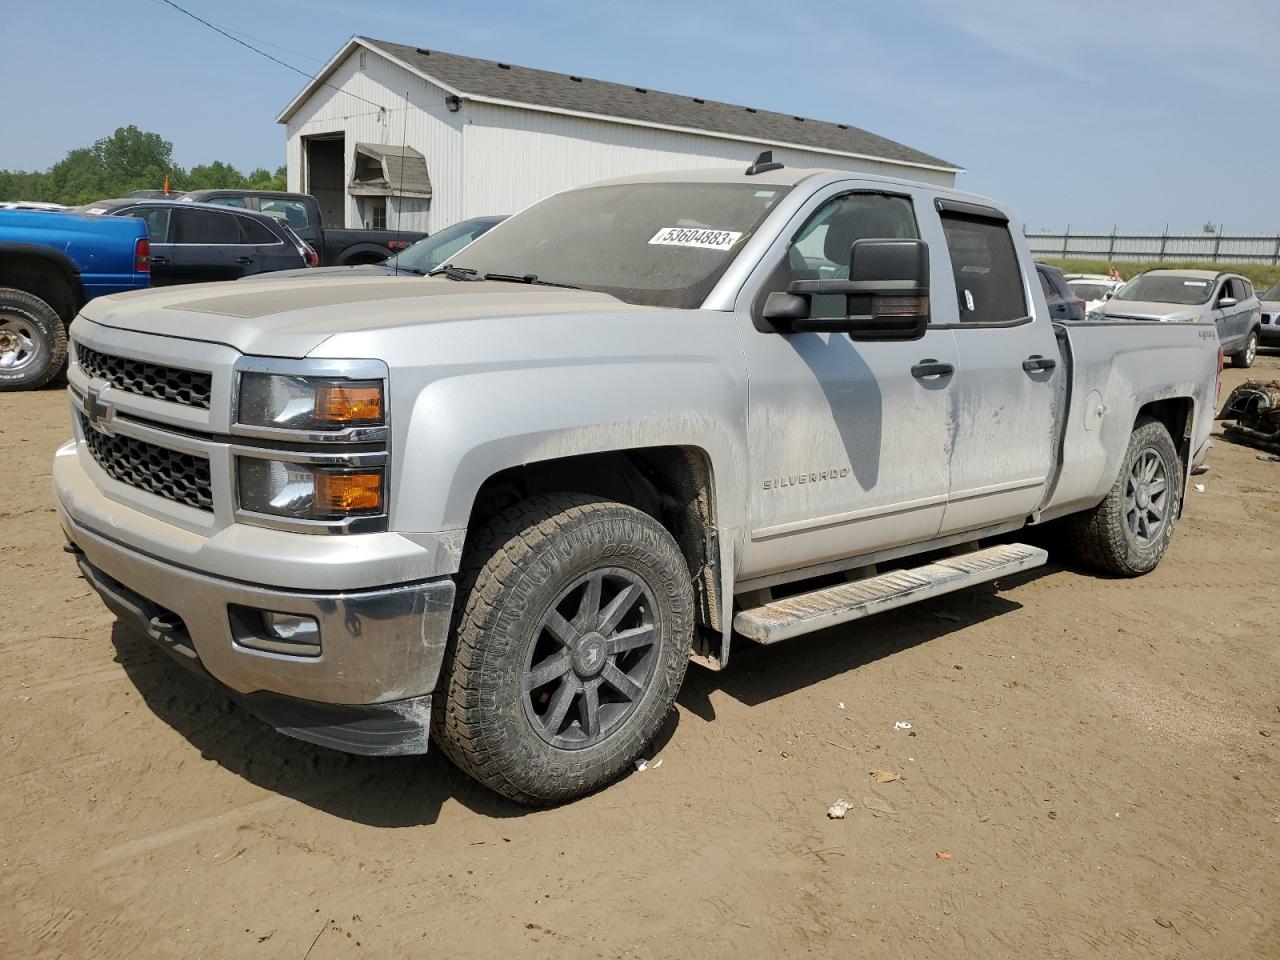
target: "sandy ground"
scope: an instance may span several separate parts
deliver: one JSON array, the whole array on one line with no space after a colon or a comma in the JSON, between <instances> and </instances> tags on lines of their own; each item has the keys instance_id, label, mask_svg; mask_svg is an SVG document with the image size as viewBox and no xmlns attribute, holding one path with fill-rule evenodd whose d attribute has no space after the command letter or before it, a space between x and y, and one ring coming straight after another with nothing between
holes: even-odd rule
<instances>
[{"instance_id":1,"label":"sandy ground","mask_svg":"<svg viewBox=\"0 0 1280 960\"><path fill-rule=\"evenodd\" d=\"M1280 957L1280 464L1258 461L1256 450L1220 443L1161 568L1141 581L1107 580L1061 566L766 650L742 643L728 673L694 670L656 747L663 763L563 809L531 812L487 794L439 757L378 761L349 757L282 738L183 672L109 615L64 556L49 493L49 455L69 432L63 394L0 395L0 694L0 956L96 958L574 957ZM825 816L838 797L854 801L844 821ZM1255 372L1280 376L1280 357L1263 356ZM901 774L897 782L874 783L878 769Z\"/></svg>"}]
</instances>

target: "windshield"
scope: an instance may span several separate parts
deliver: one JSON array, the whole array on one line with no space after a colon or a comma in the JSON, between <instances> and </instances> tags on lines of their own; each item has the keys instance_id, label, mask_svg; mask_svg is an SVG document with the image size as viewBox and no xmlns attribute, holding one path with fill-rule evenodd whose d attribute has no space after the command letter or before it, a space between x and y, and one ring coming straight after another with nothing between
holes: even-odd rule
<instances>
[{"instance_id":1,"label":"windshield","mask_svg":"<svg viewBox=\"0 0 1280 960\"><path fill-rule=\"evenodd\" d=\"M1270 301L1280 301L1280 281L1278 283L1265 292L1260 298L1261 300Z\"/></svg>"},{"instance_id":2,"label":"windshield","mask_svg":"<svg viewBox=\"0 0 1280 960\"><path fill-rule=\"evenodd\" d=\"M385 261L385 266L398 271L425 274L438 267L469 244L473 240L485 233L504 218L498 216L466 220L443 229L411 246L395 256Z\"/></svg>"},{"instance_id":3,"label":"windshield","mask_svg":"<svg viewBox=\"0 0 1280 960\"><path fill-rule=\"evenodd\" d=\"M1071 281L1069 285L1073 293L1081 299L1088 301L1101 300L1112 287L1110 284L1082 281Z\"/></svg>"},{"instance_id":4,"label":"windshield","mask_svg":"<svg viewBox=\"0 0 1280 960\"><path fill-rule=\"evenodd\" d=\"M698 307L765 217L790 190L789 186L743 183L662 183L605 186L574 190L549 197L503 223L501 227L475 241L452 265L482 275L492 272L608 293L628 303L693 309Z\"/></svg>"},{"instance_id":5,"label":"windshield","mask_svg":"<svg viewBox=\"0 0 1280 960\"><path fill-rule=\"evenodd\" d=\"M1162 274L1156 275L1148 274L1134 278L1117 291L1115 299L1120 300L1153 302L1183 305L1199 305L1207 302L1212 292L1214 281L1207 279L1176 275Z\"/></svg>"}]
</instances>

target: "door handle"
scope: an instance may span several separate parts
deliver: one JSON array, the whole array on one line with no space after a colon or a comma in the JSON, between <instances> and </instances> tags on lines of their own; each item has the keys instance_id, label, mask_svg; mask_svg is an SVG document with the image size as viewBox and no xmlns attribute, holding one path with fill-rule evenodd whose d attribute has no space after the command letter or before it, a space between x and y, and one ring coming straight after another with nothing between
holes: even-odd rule
<instances>
[{"instance_id":1,"label":"door handle","mask_svg":"<svg viewBox=\"0 0 1280 960\"><path fill-rule=\"evenodd\" d=\"M1032 372L1049 371L1055 369L1056 365L1056 360L1038 355L1033 355L1022 362L1022 367L1025 372Z\"/></svg>"},{"instance_id":2,"label":"door handle","mask_svg":"<svg viewBox=\"0 0 1280 960\"><path fill-rule=\"evenodd\" d=\"M241 256L237 258L236 262L240 264L247 265L252 263L254 259L252 256Z\"/></svg>"},{"instance_id":3,"label":"door handle","mask_svg":"<svg viewBox=\"0 0 1280 960\"><path fill-rule=\"evenodd\" d=\"M162 255L151 254L148 261L152 264L169 264L169 257Z\"/></svg>"},{"instance_id":4,"label":"door handle","mask_svg":"<svg viewBox=\"0 0 1280 960\"><path fill-rule=\"evenodd\" d=\"M938 361L930 358L921 361L911 367L911 375L917 379L926 379L938 377L949 376L955 372L952 364Z\"/></svg>"}]
</instances>

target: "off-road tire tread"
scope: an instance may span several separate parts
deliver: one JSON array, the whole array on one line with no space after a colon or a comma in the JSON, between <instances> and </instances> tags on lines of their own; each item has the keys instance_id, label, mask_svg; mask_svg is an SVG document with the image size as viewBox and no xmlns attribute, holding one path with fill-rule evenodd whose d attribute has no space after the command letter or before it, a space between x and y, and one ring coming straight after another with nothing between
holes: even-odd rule
<instances>
[{"instance_id":1,"label":"off-road tire tread","mask_svg":"<svg viewBox=\"0 0 1280 960\"><path fill-rule=\"evenodd\" d=\"M1117 477L1104 500L1095 507L1069 518L1066 527L1068 539L1073 552L1081 562L1102 572L1128 577L1140 576L1155 568L1167 548L1175 523L1169 525L1164 545L1157 553L1154 562L1136 562L1129 548L1123 517L1124 489L1131 462L1138 451L1153 441L1167 443L1175 469L1170 479L1179 498L1170 502L1172 521L1176 521L1181 495L1181 462L1165 424L1153 418L1144 416L1137 421Z\"/></svg>"},{"instance_id":2,"label":"off-road tire tread","mask_svg":"<svg viewBox=\"0 0 1280 960\"><path fill-rule=\"evenodd\" d=\"M44 332L49 342L50 358L44 369L29 379L0 380L0 392L41 389L62 374L66 366L69 346L66 325L54 309L42 299L18 288L0 288L0 307L7 302L16 306L19 310L27 313Z\"/></svg>"},{"instance_id":3,"label":"off-road tire tread","mask_svg":"<svg viewBox=\"0 0 1280 960\"><path fill-rule=\"evenodd\" d=\"M565 493L532 496L495 515L468 538L461 564L453 624L433 705L432 729L435 742L458 768L502 795L526 805L547 805L568 800L604 785L616 778L650 743L678 690L687 664L693 624L693 594L686 563L674 539L655 519L632 507L583 494ZM604 742L614 745L608 758L581 772L585 789L562 776L564 771L530 770L521 764L483 716L486 696L492 696L492 658L503 655L490 649L490 632L495 629L502 607L523 584L539 556L570 529L592 524L624 525L671 578L674 630L668 656L655 669L666 672L667 687L655 721L639 729L620 730Z\"/></svg>"}]
</instances>

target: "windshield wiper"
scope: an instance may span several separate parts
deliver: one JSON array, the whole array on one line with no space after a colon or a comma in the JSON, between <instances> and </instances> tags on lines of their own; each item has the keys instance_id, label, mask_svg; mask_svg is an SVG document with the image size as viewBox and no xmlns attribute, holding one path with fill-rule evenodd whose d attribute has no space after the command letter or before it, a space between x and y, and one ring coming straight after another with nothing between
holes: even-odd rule
<instances>
[{"instance_id":1,"label":"windshield wiper","mask_svg":"<svg viewBox=\"0 0 1280 960\"><path fill-rule=\"evenodd\" d=\"M520 276L496 273L485 273L482 278L485 280L513 282L577 290L582 288L569 284L540 280L535 274L528 274Z\"/></svg>"},{"instance_id":2,"label":"windshield wiper","mask_svg":"<svg viewBox=\"0 0 1280 960\"><path fill-rule=\"evenodd\" d=\"M451 280L460 281L479 281L485 279L477 275L477 271L470 268L460 267L456 267L452 264L446 264L426 274L429 276L434 276L442 274Z\"/></svg>"}]
</instances>

